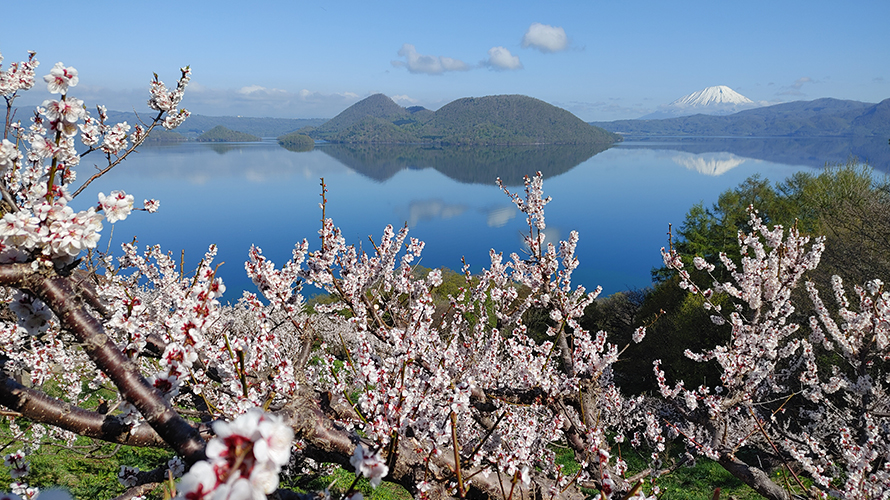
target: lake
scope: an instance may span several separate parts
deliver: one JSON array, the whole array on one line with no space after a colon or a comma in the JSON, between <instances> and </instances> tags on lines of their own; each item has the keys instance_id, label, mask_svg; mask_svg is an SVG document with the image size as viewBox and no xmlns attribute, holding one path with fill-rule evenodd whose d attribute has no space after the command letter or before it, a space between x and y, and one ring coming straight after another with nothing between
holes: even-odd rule
<instances>
[{"instance_id":1,"label":"lake","mask_svg":"<svg viewBox=\"0 0 890 500\"><path fill-rule=\"evenodd\" d=\"M828 162L841 162L863 146L844 140L708 139L669 138L629 140L606 150L587 147L553 146L450 148L419 146L322 145L309 152L291 152L270 141L230 144L182 143L146 147L90 187L71 204L78 209L95 202L97 192L122 189L136 197L138 207L146 197L161 200L159 213L137 212L114 226L112 251L137 236L140 247L157 243L177 257L184 248L187 271L195 267L211 242L219 245L220 272L228 288L225 297L235 302L243 289L256 291L242 268L251 244L255 244L278 265L290 258L294 244L307 237L313 250L317 248L321 214L319 178L324 178L329 190L327 213L341 229L348 242L370 248L369 235L378 241L386 224L409 225L410 235L427 242L420 265L460 269L463 256L475 272L489 265L489 248L506 254L522 252L521 232L526 229L525 219L494 182L500 175L513 191L522 191L522 176L543 170L545 193L554 199L546 208L547 242L566 238L571 230L580 231L579 266L574 281L591 289L600 284L606 293L649 286L651 268L661 265L660 248L666 245L669 222L677 229L691 205L698 202L713 203L721 192L756 174L777 182L800 170L814 170ZM885 138L861 141L870 152L888 149ZM887 171L890 159L874 153L869 159L874 167ZM87 155L79 168L80 179L87 178L92 158ZM106 223L100 249L108 248L111 229Z\"/></svg>"}]
</instances>

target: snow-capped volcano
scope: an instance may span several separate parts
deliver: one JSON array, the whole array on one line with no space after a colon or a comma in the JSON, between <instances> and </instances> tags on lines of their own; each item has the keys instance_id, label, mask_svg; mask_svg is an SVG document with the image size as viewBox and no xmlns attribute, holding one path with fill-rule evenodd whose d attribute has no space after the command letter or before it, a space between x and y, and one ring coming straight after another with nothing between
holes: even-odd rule
<instances>
[{"instance_id":1,"label":"snow-capped volcano","mask_svg":"<svg viewBox=\"0 0 890 500\"><path fill-rule=\"evenodd\" d=\"M720 85L709 87L687 95L676 100L667 105L660 106L657 112L641 117L645 119L653 119L668 118L698 114L724 115L760 106L758 104L727 86Z\"/></svg>"},{"instance_id":2,"label":"snow-capped volcano","mask_svg":"<svg viewBox=\"0 0 890 500\"><path fill-rule=\"evenodd\" d=\"M697 107L713 105L728 104L738 105L739 104L754 104L753 101L726 86L712 86L685 96L670 103L669 106L674 106Z\"/></svg>"}]
</instances>

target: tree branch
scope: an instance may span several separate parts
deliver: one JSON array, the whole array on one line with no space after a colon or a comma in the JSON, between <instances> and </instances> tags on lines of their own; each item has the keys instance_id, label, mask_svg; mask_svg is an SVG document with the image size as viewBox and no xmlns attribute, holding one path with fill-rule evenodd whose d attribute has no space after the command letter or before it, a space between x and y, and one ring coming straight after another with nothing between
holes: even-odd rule
<instances>
[{"instance_id":1,"label":"tree branch","mask_svg":"<svg viewBox=\"0 0 890 500\"><path fill-rule=\"evenodd\" d=\"M132 429L118 417L84 409L49 396L42 392L23 386L0 371L0 405L20 413L25 417L36 422L52 425L88 437L130 446L149 447L171 447L148 425L139 425ZM210 436L211 432L208 424L201 424L196 428L203 436Z\"/></svg>"},{"instance_id":2,"label":"tree branch","mask_svg":"<svg viewBox=\"0 0 890 500\"><path fill-rule=\"evenodd\" d=\"M56 314L62 328L71 332L82 345L87 355L115 384L124 398L136 407L153 429L189 464L205 459L205 443L199 432L177 413L155 388L151 386L138 370L104 332L103 324L86 310L78 293L75 280L51 272L47 274L39 273L32 268L30 263L0 265L0 284L26 290L44 302Z\"/></svg>"}]
</instances>

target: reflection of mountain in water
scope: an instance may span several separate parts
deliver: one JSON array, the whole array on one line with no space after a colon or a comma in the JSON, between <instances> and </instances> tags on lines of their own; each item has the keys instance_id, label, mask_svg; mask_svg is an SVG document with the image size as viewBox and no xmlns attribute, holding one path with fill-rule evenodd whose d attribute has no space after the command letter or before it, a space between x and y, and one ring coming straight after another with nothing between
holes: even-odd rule
<instances>
[{"instance_id":1,"label":"reflection of mountain in water","mask_svg":"<svg viewBox=\"0 0 890 500\"><path fill-rule=\"evenodd\" d=\"M712 152L727 152L742 157L763 160L775 163L821 167L827 164L845 163L851 156L868 163L874 168L886 172L890 172L890 150L885 137L826 138L684 138L679 137L643 138L628 137L619 147L657 149L682 151L697 154Z\"/></svg>"},{"instance_id":2,"label":"reflection of mountain in water","mask_svg":"<svg viewBox=\"0 0 890 500\"><path fill-rule=\"evenodd\" d=\"M604 151L608 147L589 145L505 146L439 147L427 145L341 144L327 144L317 148L359 173L377 181L387 180L403 169L432 168L459 182L491 184L499 176L506 185L516 186L523 184L523 177L539 171L549 178L566 172L598 153Z\"/></svg>"},{"instance_id":3,"label":"reflection of mountain in water","mask_svg":"<svg viewBox=\"0 0 890 500\"><path fill-rule=\"evenodd\" d=\"M682 152L672 157L674 162L691 170L696 171L702 174L712 176L719 176L740 165L745 163L746 159L737 156L731 153L715 153L693 154Z\"/></svg>"}]
</instances>

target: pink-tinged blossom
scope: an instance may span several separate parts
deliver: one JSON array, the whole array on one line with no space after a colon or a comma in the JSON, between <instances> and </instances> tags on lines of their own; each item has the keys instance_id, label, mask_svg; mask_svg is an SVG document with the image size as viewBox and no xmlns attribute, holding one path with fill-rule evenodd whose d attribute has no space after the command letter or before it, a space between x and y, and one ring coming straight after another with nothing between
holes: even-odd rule
<instances>
[{"instance_id":1,"label":"pink-tinged blossom","mask_svg":"<svg viewBox=\"0 0 890 500\"><path fill-rule=\"evenodd\" d=\"M176 128L180 125L190 116L190 112L184 109L181 109L177 112L168 114L162 123L162 126L167 130L172 130Z\"/></svg>"},{"instance_id":2,"label":"pink-tinged blossom","mask_svg":"<svg viewBox=\"0 0 890 500\"><path fill-rule=\"evenodd\" d=\"M138 476L140 471L139 468L122 465L118 474L118 480L120 484L126 488L130 488L137 485L139 478Z\"/></svg>"},{"instance_id":3,"label":"pink-tinged blossom","mask_svg":"<svg viewBox=\"0 0 890 500\"><path fill-rule=\"evenodd\" d=\"M50 121L63 121L71 124L75 123L83 117L85 113L82 100L73 98L58 100L47 100L42 103L45 109L44 114Z\"/></svg>"},{"instance_id":4,"label":"pink-tinged blossom","mask_svg":"<svg viewBox=\"0 0 890 500\"><path fill-rule=\"evenodd\" d=\"M173 114L183 97L184 91L190 80L191 76L191 71L189 67L181 68L182 75L177 83L177 87L173 91L168 90L164 83L158 79L157 74L151 82L150 89L151 98L149 99L148 104L152 109ZM169 128L175 128L175 125ZM183 121L186 118L182 117Z\"/></svg>"},{"instance_id":5,"label":"pink-tinged blossom","mask_svg":"<svg viewBox=\"0 0 890 500\"><path fill-rule=\"evenodd\" d=\"M389 469L385 461L380 455L379 450L374 452L365 449L360 442L355 449L354 453L350 460L350 464L354 467L357 476L361 475L370 480L371 486L376 488L388 473Z\"/></svg>"},{"instance_id":6,"label":"pink-tinged blossom","mask_svg":"<svg viewBox=\"0 0 890 500\"><path fill-rule=\"evenodd\" d=\"M16 315L18 319L18 324L30 335L37 335L46 331L50 327L49 323L52 318L52 313L43 302L26 292L16 290L13 295L13 300L9 303L9 307Z\"/></svg>"},{"instance_id":7,"label":"pink-tinged blossom","mask_svg":"<svg viewBox=\"0 0 890 500\"><path fill-rule=\"evenodd\" d=\"M288 462L293 439L293 431L283 423L280 417L265 413L260 408L252 408L231 422L217 421L212 425L216 435L206 446L207 460L197 462L183 478L179 485L177 498L195 500L206 498L221 499L262 499L277 490L280 468Z\"/></svg>"},{"instance_id":8,"label":"pink-tinged blossom","mask_svg":"<svg viewBox=\"0 0 890 500\"><path fill-rule=\"evenodd\" d=\"M144 202L144 209L150 213L154 213L158 211L160 204L159 200L153 199L145 199Z\"/></svg>"},{"instance_id":9,"label":"pink-tinged blossom","mask_svg":"<svg viewBox=\"0 0 890 500\"><path fill-rule=\"evenodd\" d=\"M28 90L34 85L35 77L35 69L40 63L34 59L35 53L29 51L29 59L26 61L11 63L6 71L0 72L0 96L9 96L15 93L19 90ZM0 64L3 60L2 54L0 54Z\"/></svg>"},{"instance_id":10,"label":"pink-tinged blossom","mask_svg":"<svg viewBox=\"0 0 890 500\"><path fill-rule=\"evenodd\" d=\"M185 464L181 458L177 456L167 461L167 466L168 470L175 478L179 478L184 474L185 470Z\"/></svg>"},{"instance_id":11,"label":"pink-tinged blossom","mask_svg":"<svg viewBox=\"0 0 890 500\"><path fill-rule=\"evenodd\" d=\"M8 169L15 168L20 160L23 156L15 144L4 138L0 144L0 173L2 173Z\"/></svg>"},{"instance_id":12,"label":"pink-tinged blossom","mask_svg":"<svg viewBox=\"0 0 890 500\"><path fill-rule=\"evenodd\" d=\"M79 80L77 70L72 67L65 67L63 63L59 62L52 68L49 75L44 76L44 80L47 82L48 92L56 94L66 94L69 87L76 86Z\"/></svg>"},{"instance_id":13,"label":"pink-tinged blossom","mask_svg":"<svg viewBox=\"0 0 890 500\"><path fill-rule=\"evenodd\" d=\"M127 122L123 122L115 125L107 132L105 133L104 140L101 146L103 152L111 154L117 154L128 147L127 136L127 132L131 129Z\"/></svg>"},{"instance_id":14,"label":"pink-tinged blossom","mask_svg":"<svg viewBox=\"0 0 890 500\"><path fill-rule=\"evenodd\" d=\"M52 141L43 135L34 133L28 136L28 140L31 146L28 152L28 160L34 162L39 162L54 155L57 147Z\"/></svg>"},{"instance_id":15,"label":"pink-tinged blossom","mask_svg":"<svg viewBox=\"0 0 890 500\"><path fill-rule=\"evenodd\" d=\"M18 450L17 452L8 454L4 457L4 465L10 469L9 472L12 479L18 479L27 476L30 472L30 466L25 458L25 454L23 450Z\"/></svg>"},{"instance_id":16,"label":"pink-tinged blossom","mask_svg":"<svg viewBox=\"0 0 890 500\"><path fill-rule=\"evenodd\" d=\"M13 494L18 495L24 500L35 500L40 493L39 488L35 487L31 487L26 483L17 480L9 485L11 489Z\"/></svg>"},{"instance_id":17,"label":"pink-tinged blossom","mask_svg":"<svg viewBox=\"0 0 890 500\"><path fill-rule=\"evenodd\" d=\"M215 498L213 495L218 485L218 478L213 466L210 462L204 461L199 461L190 468L189 472L184 475L177 487L177 499L194 500L202 500L206 498Z\"/></svg>"},{"instance_id":18,"label":"pink-tinged blossom","mask_svg":"<svg viewBox=\"0 0 890 500\"><path fill-rule=\"evenodd\" d=\"M81 132L81 142L85 145L91 147L97 145L101 138L101 130L99 125L95 120L90 118L89 120L82 124L77 124Z\"/></svg>"},{"instance_id":19,"label":"pink-tinged blossom","mask_svg":"<svg viewBox=\"0 0 890 500\"><path fill-rule=\"evenodd\" d=\"M122 191L114 190L107 197L103 193L99 193L98 198L100 207L105 214L106 220L110 223L114 223L125 219L131 213L133 205L134 199L133 195L128 195Z\"/></svg>"}]
</instances>

